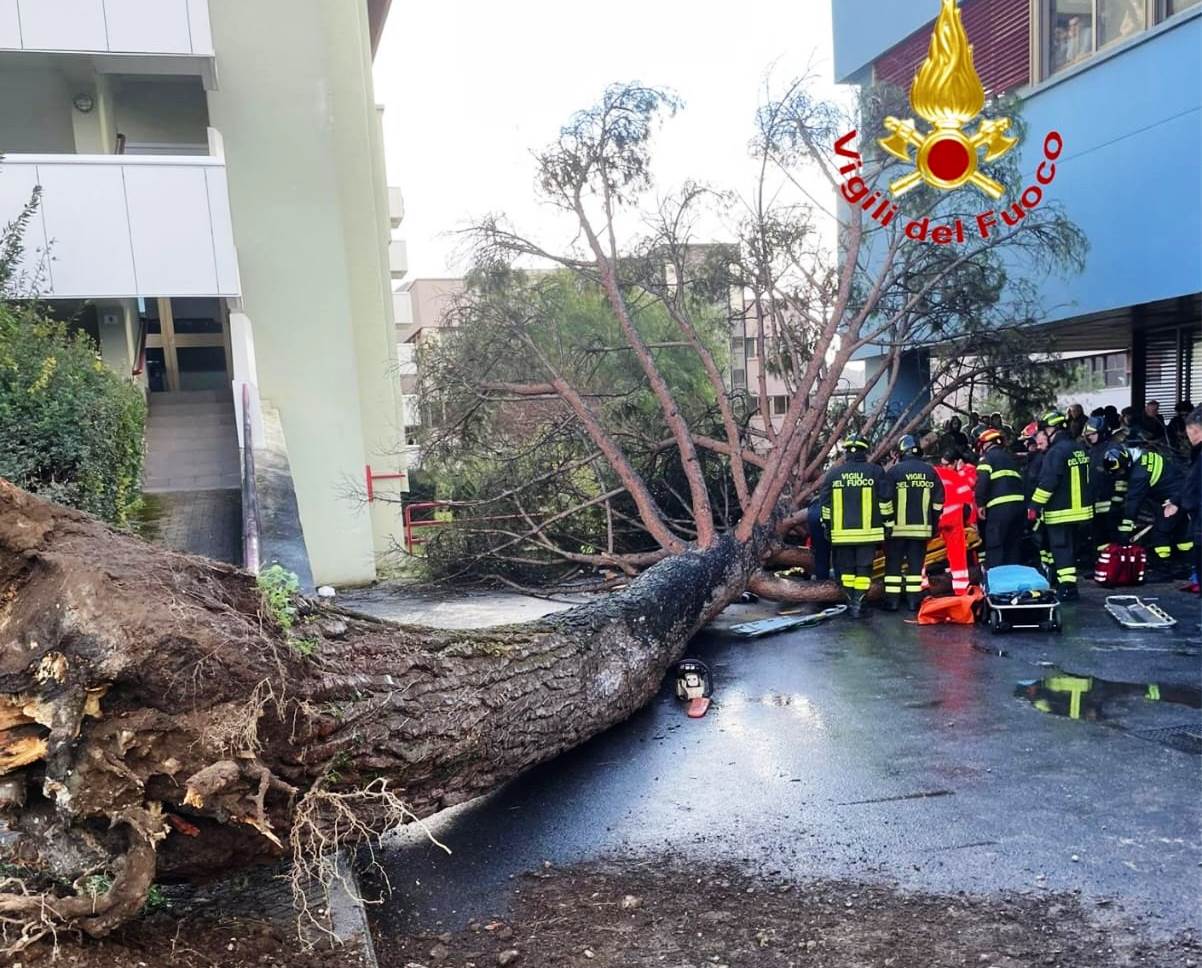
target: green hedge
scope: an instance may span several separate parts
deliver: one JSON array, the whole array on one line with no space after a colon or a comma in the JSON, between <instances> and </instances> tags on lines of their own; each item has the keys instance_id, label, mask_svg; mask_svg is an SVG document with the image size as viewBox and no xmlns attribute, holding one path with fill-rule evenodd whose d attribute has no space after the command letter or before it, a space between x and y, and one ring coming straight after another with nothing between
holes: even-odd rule
<instances>
[{"instance_id":1,"label":"green hedge","mask_svg":"<svg viewBox=\"0 0 1202 968\"><path fill-rule=\"evenodd\" d=\"M60 503L79 508L115 524L124 524L139 503L146 407L142 391L104 366L87 334L71 334L65 324L45 317L35 305L0 304L0 476L26 489Z\"/></svg>"}]
</instances>

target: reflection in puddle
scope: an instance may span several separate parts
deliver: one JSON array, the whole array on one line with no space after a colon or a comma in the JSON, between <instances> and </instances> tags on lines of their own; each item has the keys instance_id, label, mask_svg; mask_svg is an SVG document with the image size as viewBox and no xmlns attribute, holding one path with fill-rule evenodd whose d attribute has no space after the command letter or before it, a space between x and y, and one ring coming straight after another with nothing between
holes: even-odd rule
<instances>
[{"instance_id":1,"label":"reflection in puddle","mask_svg":"<svg viewBox=\"0 0 1202 968\"><path fill-rule=\"evenodd\" d=\"M1073 719L1102 720L1106 718L1104 710L1107 701L1121 697L1142 696L1146 701L1175 703L1197 709L1202 708L1202 689L1178 685L1162 685L1155 683L1123 683L1092 677L1075 676L1058 669L1044 678L1020 681L1015 690L1015 696L1027 700L1039 711Z\"/></svg>"}]
</instances>

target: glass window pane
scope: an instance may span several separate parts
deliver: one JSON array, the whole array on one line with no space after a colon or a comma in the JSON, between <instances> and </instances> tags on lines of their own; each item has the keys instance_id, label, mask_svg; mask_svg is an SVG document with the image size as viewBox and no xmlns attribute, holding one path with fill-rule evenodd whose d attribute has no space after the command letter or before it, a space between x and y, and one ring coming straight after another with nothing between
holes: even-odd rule
<instances>
[{"instance_id":1,"label":"glass window pane","mask_svg":"<svg viewBox=\"0 0 1202 968\"><path fill-rule=\"evenodd\" d=\"M1103 46L1133 35L1146 27L1146 9L1145 0L1098 0L1099 28L1098 32L1099 46Z\"/></svg>"},{"instance_id":2,"label":"glass window pane","mask_svg":"<svg viewBox=\"0 0 1202 968\"><path fill-rule=\"evenodd\" d=\"M1168 0L1167 13L1170 16L1196 5L1202 2L1202 0Z\"/></svg>"},{"instance_id":3,"label":"glass window pane","mask_svg":"<svg viewBox=\"0 0 1202 968\"><path fill-rule=\"evenodd\" d=\"M1053 73L1075 64L1088 57L1093 51L1093 0L1051 0L1049 23L1049 67Z\"/></svg>"}]
</instances>

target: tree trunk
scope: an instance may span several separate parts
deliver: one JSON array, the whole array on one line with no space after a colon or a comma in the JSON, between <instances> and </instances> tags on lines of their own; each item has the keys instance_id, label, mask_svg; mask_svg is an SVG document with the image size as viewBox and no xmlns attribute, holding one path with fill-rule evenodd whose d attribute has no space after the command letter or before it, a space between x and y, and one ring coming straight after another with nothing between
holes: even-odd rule
<instances>
[{"instance_id":1,"label":"tree trunk","mask_svg":"<svg viewBox=\"0 0 1202 968\"><path fill-rule=\"evenodd\" d=\"M100 900L58 896L48 908L57 919L100 935L136 911L153 879L200 878L284 853L286 846L326 845L326 838L364 835L395 822L401 808L420 818L474 797L621 721L650 700L694 633L742 592L768 552L768 532L745 545L723 536L710 549L674 555L651 568L618 594L532 622L469 632L395 625L308 606L292 630L283 631L266 609L253 577L228 566L159 549L0 482L0 804L19 839L16 858L24 867L68 883L97 866L115 881ZM33 908L20 894L0 895L0 917ZM347 829L342 807L352 807L356 822Z\"/></svg>"}]
</instances>

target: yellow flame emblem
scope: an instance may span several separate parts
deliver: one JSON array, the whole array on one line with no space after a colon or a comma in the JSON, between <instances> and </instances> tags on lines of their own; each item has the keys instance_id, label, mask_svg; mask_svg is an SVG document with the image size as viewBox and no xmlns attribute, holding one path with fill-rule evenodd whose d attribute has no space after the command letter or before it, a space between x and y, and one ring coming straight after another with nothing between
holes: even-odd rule
<instances>
[{"instance_id":1,"label":"yellow flame emblem","mask_svg":"<svg viewBox=\"0 0 1202 968\"><path fill-rule=\"evenodd\" d=\"M956 0L943 0L926 59L918 69L909 95L914 112L934 126L928 133L920 133L913 120L887 117L884 123L889 135L878 142L892 156L916 166L916 170L890 183L890 191L899 197L922 183L948 191L970 183L995 200L1004 195L1004 185L978 171L980 149L984 149L987 163L1003 156L1015 147L1019 139L1009 136L1010 119L1003 118L983 120L974 134L963 130L984 108L985 92L973 62L973 48L968 39ZM917 158L910 156L910 147L917 148Z\"/></svg>"}]
</instances>

